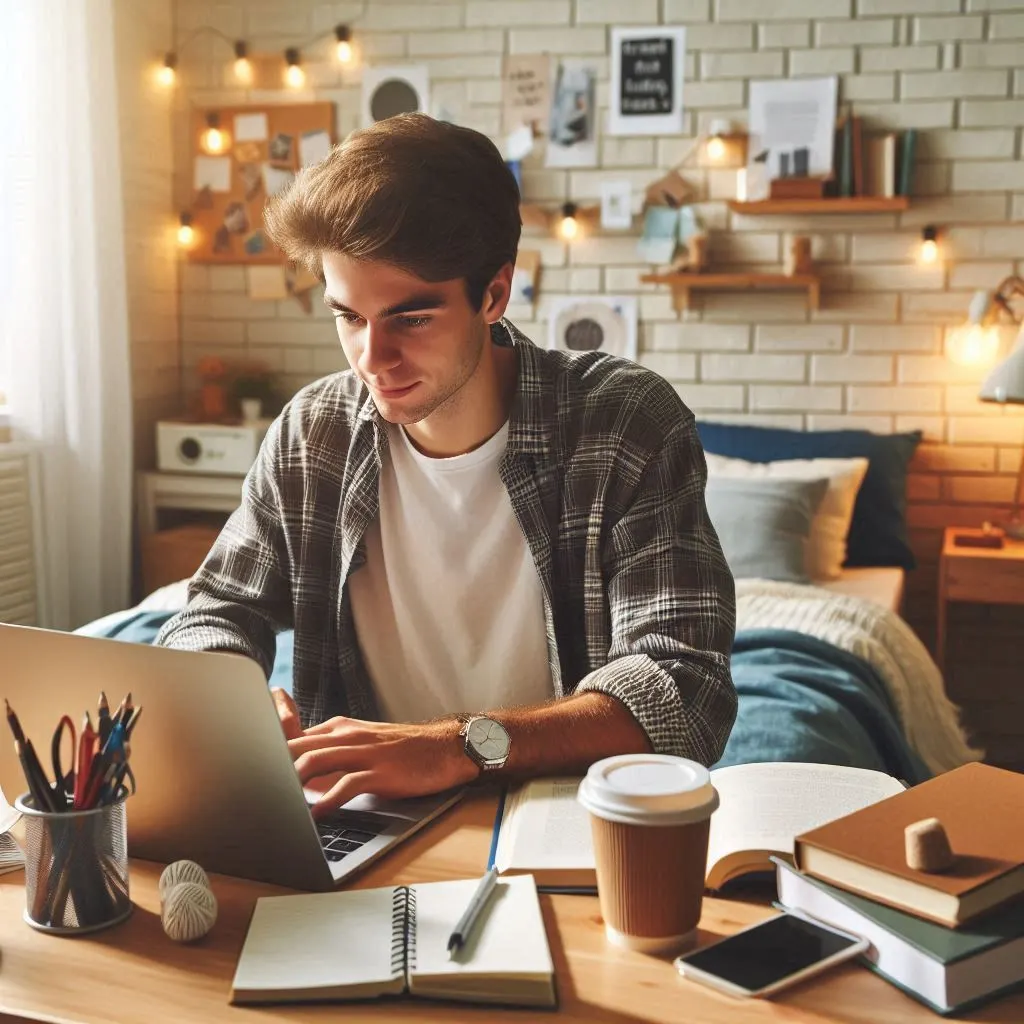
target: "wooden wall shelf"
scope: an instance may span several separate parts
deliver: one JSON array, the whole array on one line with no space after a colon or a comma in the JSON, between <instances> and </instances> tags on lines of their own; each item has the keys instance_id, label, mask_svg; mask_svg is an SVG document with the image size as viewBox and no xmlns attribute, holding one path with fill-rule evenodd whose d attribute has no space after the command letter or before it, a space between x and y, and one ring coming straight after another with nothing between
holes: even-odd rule
<instances>
[{"instance_id":1,"label":"wooden wall shelf","mask_svg":"<svg viewBox=\"0 0 1024 1024\"><path fill-rule=\"evenodd\" d=\"M909 196L886 197L866 196L852 197L788 199L769 199L754 201L729 201L728 206L734 212L750 215L795 214L844 214L898 212L909 208Z\"/></svg>"},{"instance_id":2,"label":"wooden wall shelf","mask_svg":"<svg viewBox=\"0 0 1024 1024\"><path fill-rule=\"evenodd\" d=\"M766 273L712 273L675 271L643 275L640 280L646 283L669 284L672 289L677 309L683 310L689 307L690 292L695 290L718 291L776 290L806 290L811 310L818 310L820 295L820 279L814 274L791 275Z\"/></svg>"}]
</instances>

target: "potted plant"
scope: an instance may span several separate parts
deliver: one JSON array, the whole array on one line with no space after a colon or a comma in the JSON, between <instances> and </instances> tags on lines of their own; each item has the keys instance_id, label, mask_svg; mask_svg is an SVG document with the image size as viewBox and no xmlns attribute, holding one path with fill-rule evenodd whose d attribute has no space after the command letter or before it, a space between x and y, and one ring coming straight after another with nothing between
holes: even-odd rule
<instances>
[{"instance_id":1,"label":"potted plant","mask_svg":"<svg viewBox=\"0 0 1024 1024\"><path fill-rule=\"evenodd\" d=\"M276 397L275 377L264 364L250 363L235 369L231 376L230 393L233 401L239 408L243 422L250 423L259 420L272 405Z\"/></svg>"}]
</instances>

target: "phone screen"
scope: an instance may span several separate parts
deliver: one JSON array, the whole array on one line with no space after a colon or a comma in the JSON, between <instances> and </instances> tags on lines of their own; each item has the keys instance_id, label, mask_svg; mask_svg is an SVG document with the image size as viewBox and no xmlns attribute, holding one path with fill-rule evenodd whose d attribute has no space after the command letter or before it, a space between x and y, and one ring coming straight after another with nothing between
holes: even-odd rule
<instances>
[{"instance_id":1,"label":"phone screen","mask_svg":"<svg viewBox=\"0 0 1024 1024\"><path fill-rule=\"evenodd\" d=\"M856 944L857 940L841 935L807 920L788 914L783 914L760 925L678 958L682 962L750 991L758 991Z\"/></svg>"}]
</instances>

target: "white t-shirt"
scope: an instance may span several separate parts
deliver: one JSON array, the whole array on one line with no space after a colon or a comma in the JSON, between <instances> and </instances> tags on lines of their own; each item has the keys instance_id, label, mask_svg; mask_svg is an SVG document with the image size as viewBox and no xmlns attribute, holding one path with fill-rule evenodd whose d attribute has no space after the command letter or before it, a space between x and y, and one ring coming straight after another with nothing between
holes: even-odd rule
<instances>
[{"instance_id":1,"label":"white t-shirt","mask_svg":"<svg viewBox=\"0 0 1024 1024\"><path fill-rule=\"evenodd\" d=\"M471 453L449 458L430 458L417 451L401 426L389 424L390 454L381 467L378 516L366 533L366 564L351 575L348 582L357 639L385 721L421 721L458 711L471 712L543 702L553 696L545 629L542 589L535 565L498 470L508 437L508 425Z\"/></svg>"}]
</instances>

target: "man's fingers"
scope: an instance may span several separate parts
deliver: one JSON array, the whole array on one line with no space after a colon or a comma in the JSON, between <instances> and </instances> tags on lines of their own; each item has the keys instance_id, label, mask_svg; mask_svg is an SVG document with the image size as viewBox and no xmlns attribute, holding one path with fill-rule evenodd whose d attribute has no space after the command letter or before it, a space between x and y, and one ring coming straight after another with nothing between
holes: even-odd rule
<instances>
[{"instance_id":1,"label":"man's fingers","mask_svg":"<svg viewBox=\"0 0 1024 1024\"><path fill-rule=\"evenodd\" d=\"M375 774L373 771L359 771L347 774L316 802L311 809L314 818L318 819L328 815L355 797L373 791L373 782Z\"/></svg>"},{"instance_id":2,"label":"man's fingers","mask_svg":"<svg viewBox=\"0 0 1024 1024\"><path fill-rule=\"evenodd\" d=\"M295 761L295 768L300 780L304 784L311 779L335 771L350 771L360 769L366 769L373 758L368 749L364 747L328 747L324 749L303 753Z\"/></svg>"},{"instance_id":3,"label":"man's fingers","mask_svg":"<svg viewBox=\"0 0 1024 1024\"><path fill-rule=\"evenodd\" d=\"M357 723L358 720L341 716L337 716L309 728L304 732L308 735L314 735L331 732L339 726Z\"/></svg>"},{"instance_id":4,"label":"man's fingers","mask_svg":"<svg viewBox=\"0 0 1024 1024\"><path fill-rule=\"evenodd\" d=\"M271 693L286 739L290 740L302 735L301 719L296 706L290 694L280 688L272 688Z\"/></svg>"}]
</instances>

